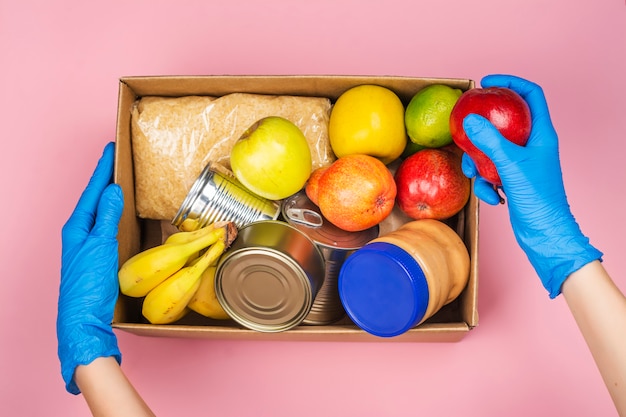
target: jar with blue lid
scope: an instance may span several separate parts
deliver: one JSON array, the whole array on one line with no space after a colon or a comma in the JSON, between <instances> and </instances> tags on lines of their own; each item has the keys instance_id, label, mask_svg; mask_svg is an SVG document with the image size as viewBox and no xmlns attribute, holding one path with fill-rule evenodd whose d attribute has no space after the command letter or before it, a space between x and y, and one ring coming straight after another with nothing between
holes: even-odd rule
<instances>
[{"instance_id":1,"label":"jar with blue lid","mask_svg":"<svg viewBox=\"0 0 626 417\"><path fill-rule=\"evenodd\" d=\"M412 221L385 235L378 237L353 253L345 260L339 274L338 284L341 301L347 314L356 325L371 334L382 337L393 337L404 333L431 317L444 306L458 297L467 284L470 270L470 256L464 242L452 228L438 220L425 219Z\"/></svg>"}]
</instances>

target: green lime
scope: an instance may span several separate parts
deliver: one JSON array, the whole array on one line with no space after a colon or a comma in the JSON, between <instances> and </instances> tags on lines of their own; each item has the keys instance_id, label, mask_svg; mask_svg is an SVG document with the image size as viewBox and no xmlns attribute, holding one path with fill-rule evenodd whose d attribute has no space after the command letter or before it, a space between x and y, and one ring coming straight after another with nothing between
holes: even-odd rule
<instances>
[{"instance_id":1,"label":"green lime","mask_svg":"<svg viewBox=\"0 0 626 417\"><path fill-rule=\"evenodd\" d=\"M452 109L461 95L462 91L443 84L433 84L422 89L413 96L405 111L405 124L408 135L411 141L424 147L435 148L441 147L451 143L452 139L450 132L449 121Z\"/></svg>"}]
</instances>

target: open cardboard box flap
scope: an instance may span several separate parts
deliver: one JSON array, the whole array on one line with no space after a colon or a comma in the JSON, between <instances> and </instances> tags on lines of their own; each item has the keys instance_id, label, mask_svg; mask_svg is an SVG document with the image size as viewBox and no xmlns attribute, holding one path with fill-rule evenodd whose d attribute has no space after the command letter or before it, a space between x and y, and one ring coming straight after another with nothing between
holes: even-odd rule
<instances>
[{"instance_id":1,"label":"open cardboard box flap","mask_svg":"<svg viewBox=\"0 0 626 417\"><path fill-rule=\"evenodd\" d=\"M160 242L161 235L160 222L137 218L135 208L133 162L131 136L131 107L136 100L144 96L160 96L177 97L191 95L203 95L218 96L237 92L263 94L326 97L334 102L346 89L363 84L377 84L391 89L397 94L406 106L414 94L427 85L438 83L465 90L474 88L474 81L466 79L426 78L390 76L335 76L331 75L315 76L310 75L240 76L223 75L219 76L165 76L125 77L120 79L116 139L115 181L124 191L125 204L118 235L120 265L136 253ZM221 321L208 319L192 313L177 323L169 325L151 325L141 315L141 300L119 295L112 327L139 335L169 337L266 340L351 341L371 341L448 342L460 341L478 323L477 300L478 268L478 200L472 193L465 208L458 216L456 229L463 239L469 251L471 261L469 282L459 297L425 322L401 335L390 338L377 337L364 332L346 318L332 325L320 326L302 325L284 332L266 333L246 329L229 320Z\"/></svg>"}]
</instances>

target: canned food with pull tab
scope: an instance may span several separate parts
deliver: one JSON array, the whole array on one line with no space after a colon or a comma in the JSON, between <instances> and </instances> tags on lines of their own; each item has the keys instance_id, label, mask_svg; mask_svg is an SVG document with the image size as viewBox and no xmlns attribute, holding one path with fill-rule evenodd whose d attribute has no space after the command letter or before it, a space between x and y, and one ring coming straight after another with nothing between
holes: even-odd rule
<instances>
[{"instance_id":1,"label":"canned food with pull tab","mask_svg":"<svg viewBox=\"0 0 626 417\"><path fill-rule=\"evenodd\" d=\"M311 310L302 323L312 325L327 325L339 320L346 314L341 302L337 286L337 280L341 266L348 255L378 236L380 227L376 226L359 232L351 232L340 229L324 218L319 209L306 195L305 191L301 191L283 201L281 211L283 216L287 222L310 237L316 244L323 254L325 262L325 270L324 283L315 299Z\"/></svg>"}]
</instances>

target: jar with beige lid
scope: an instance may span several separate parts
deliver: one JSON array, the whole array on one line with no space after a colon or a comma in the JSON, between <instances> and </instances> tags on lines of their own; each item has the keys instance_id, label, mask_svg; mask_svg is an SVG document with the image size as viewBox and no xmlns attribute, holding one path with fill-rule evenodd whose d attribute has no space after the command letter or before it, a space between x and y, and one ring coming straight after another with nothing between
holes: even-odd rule
<instances>
[{"instance_id":1,"label":"jar with beige lid","mask_svg":"<svg viewBox=\"0 0 626 417\"><path fill-rule=\"evenodd\" d=\"M342 303L348 315L354 323L367 332L382 337L397 336L422 323L459 296L469 280L470 258L464 242L454 230L441 221L427 219L408 222L397 229L373 240L346 258L339 275L339 291Z\"/></svg>"}]
</instances>

